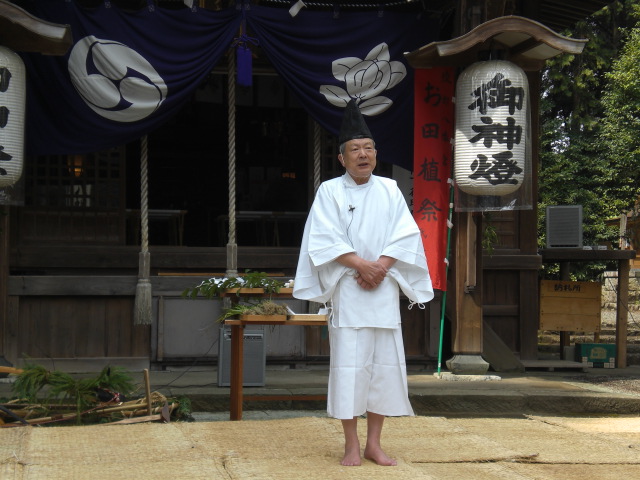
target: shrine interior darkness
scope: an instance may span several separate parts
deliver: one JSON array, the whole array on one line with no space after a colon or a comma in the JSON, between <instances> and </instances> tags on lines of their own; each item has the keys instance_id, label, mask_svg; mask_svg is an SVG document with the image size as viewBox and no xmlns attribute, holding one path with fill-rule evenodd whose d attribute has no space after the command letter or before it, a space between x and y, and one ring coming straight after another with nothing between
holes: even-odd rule
<instances>
[{"instance_id":1,"label":"shrine interior darkness","mask_svg":"<svg viewBox=\"0 0 640 480\"><path fill-rule=\"evenodd\" d=\"M149 209L186 210L184 225L184 246L222 246L227 244L226 217L229 207L229 143L226 75L212 74L192 99L170 122L148 135L149 162ZM238 212L306 212L308 208L308 163L310 143L307 114L290 94L278 76L255 76L252 88L239 86L236 90L236 208ZM273 224L260 225L256 222L239 220L237 228L238 245L261 245L298 246L301 238L301 221L279 224L278 239L274 242ZM127 146L127 208L140 208L140 177L139 166L140 144L136 142ZM150 222L151 243L167 243L162 237L166 227Z\"/></svg>"}]
</instances>

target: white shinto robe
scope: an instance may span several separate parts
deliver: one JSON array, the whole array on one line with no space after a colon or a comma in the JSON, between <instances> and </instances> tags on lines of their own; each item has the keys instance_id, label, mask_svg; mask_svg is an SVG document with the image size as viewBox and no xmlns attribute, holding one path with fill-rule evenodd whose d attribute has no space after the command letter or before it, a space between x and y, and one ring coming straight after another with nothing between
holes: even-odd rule
<instances>
[{"instance_id":1,"label":"white shinto robe","mask_svg":"<svg viewBox=\"0 0 640 480\"><path fill-rule=\"evenodd\" d=\"M326 181L320 186L306 222L293 292L294 297L321 303L332 301L332 326L339 328L349 327L354 328L373 327L399 330L400 319L399 300L399 287L412 302L425 303L434 297L420 232L395 181L372 175L367 183L358 186L347 173L341 177ZM363 290L353 277L356 272L335 261L338 256L352 252L369 261L375 261L382 255L397 259L382 283L373 290ZM332 402L346 402L332 395L332 385L342 384L331 377L338 374L332 363L329 388L329 412L333 410ZM406 401L406 371L404 367L404 352L399 352L405 387L396 393ZM348 407L335 406L335 410L350 411ZM350 418L350 413L337 418ZM407 414L400 408L398 415ZM391 416L395 413L380 412Z\"/></svg>"}]
</instances>

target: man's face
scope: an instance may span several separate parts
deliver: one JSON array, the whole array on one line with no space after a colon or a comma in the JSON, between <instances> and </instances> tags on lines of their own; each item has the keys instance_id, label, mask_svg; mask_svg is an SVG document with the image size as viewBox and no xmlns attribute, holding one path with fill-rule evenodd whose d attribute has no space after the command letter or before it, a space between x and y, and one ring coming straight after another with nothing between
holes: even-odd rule
<instances>
[{"instance_id":1,"label":"man's face","mask_svg":"<svg viewBox=\"0 0 640 480\"><path fill-rule=\"evenodd\" d=\"M339 160L356 183L360 184L367 182L376 165L376 151L374 147L374 143L372 139L365 138L363 139L354 139L346 142L344 154L338 156Z\"/></svg>"}]
</instances>

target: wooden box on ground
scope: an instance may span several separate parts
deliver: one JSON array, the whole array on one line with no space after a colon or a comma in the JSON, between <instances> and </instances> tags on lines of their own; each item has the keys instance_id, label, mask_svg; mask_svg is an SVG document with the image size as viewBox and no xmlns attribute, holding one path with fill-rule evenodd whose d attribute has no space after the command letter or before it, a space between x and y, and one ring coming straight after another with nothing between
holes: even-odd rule
<instances>
[{"instance_id":1,"label":"wooden box on ground","mask_svg":"<svg viewBox=\"0 0 640 480\"><path fill-rule=\"evenodd\" d=\"M582 282L551 280L542 280L540 287L540 322L539 329L546 331L599 332L601 321L601 284L597 282Z\"/></svg>"}]
</instances>

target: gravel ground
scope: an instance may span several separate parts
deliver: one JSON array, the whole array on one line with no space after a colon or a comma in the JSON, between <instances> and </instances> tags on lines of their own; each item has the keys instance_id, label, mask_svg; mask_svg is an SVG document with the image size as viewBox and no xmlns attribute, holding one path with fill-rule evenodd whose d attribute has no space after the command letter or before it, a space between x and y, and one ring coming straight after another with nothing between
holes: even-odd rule
<instances>
[{"instance_id":1,"label":"gravel ground","mask_svg":"<svg viewBox=\"0 0 640 480\"><path fill-rule=\"evenodd\" d=\"M577 376L567 377L569 380L588 383L604 387L613 391L621 393L628 393L640 395L640 377L626 377L622 378L615 375L579 375Z\"/></svg>"},{"instance_id":2,"label":"gravel ground","mask_svg":"<svg viewBox=\"0 0 640 480\"><path fill-rule=\"evenodd\" d=\"M579 381L598 385L620 393L630 393L640 395L640 377L626 377L622 378L616 375L606 375L582 375L571 377L571 381ZM602 324L602 328L615 328L615 319L616 313L615 309L605 309L601 310ZM640 320L640 311L629 312L628 323L628 327L629 331L639 330Z\"/></svg>"}]
</instances>

